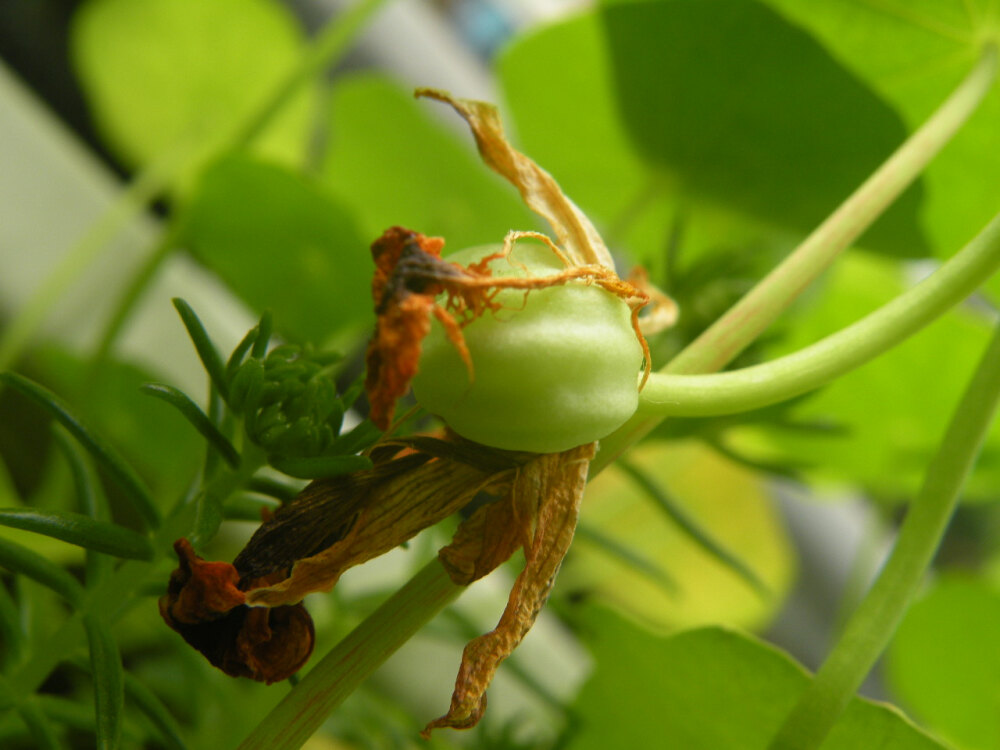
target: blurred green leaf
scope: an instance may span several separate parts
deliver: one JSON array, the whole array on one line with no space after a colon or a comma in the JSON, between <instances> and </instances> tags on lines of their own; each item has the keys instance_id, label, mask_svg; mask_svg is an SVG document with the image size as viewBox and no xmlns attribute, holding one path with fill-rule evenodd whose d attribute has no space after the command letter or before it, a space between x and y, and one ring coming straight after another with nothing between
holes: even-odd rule
<instances>
[{"instance_id":1,"label":"blurred green leaf","mask_svg":"<svg viewBox=\"0 0 1000 750\"><path fill-rule=\"evenodd\" d=\"M90 664L93 678L96 725L96 745L99 750L115 750L121 741L124 695L124 677L120 654L117 645L108 625L95 616L89 614L84 616L84 624L87 635L90 655Z\"/></svg>"},{"instance_id":2,"label":"blurred green leaf","mask_svg":"<svg viewBox=\"0 0 1000 750\"><path fill-rule=\"evenodd\" d=\"M649 499L647 492L615 465L590 481L580 520L664 571L673 581L673 590L664 590L663 585L627 561L614 558L589 545L574 546L560 573L560 591L583 591L660 631L718 622L759 628L773 615L791 584L794 564L791 547L759 476L726 460L696 441L651 441L630 451L629 462L671 496L674 502L696 525L752 570L759 584L750 584L742 573L694 540ZM765 586L770 596L760 593Z\"/></svg>"},{"instance_id":3,"label":"blurred green leaf","mask_svg":"<svg viewBox=\"0 0 1000 750\"><path fill-rule=\"evenodd\" d=\"M709 0L705 2L624 3L582 15L517 40L500 61L501 80L525 150L554 174L569 195L597 218L612 241L627 241L634 254L646 264L662 252L678 210L690 218L694 246L709 248L737 228L747 237L772 235L766 224L802 232L812 228L906 137L901 119L806 35L760 5L744 0ZM911 192L863 242L879 250L917 254L927 250L915 217L919 197Z\"/></svg>"},{"instance_id":4,"label":"blurred green leaf","mask_svg":"<svg viewBox=\"0 0 1000 750\"><path fill-rule=\"evenodd\" d=\"M755 444L764 433L767 445L748 450L807 467L802 473L811 479L853 483L888 501L904 501L912 497L992 329L986 315L966 307L949 313L901 345L794 406L787 413L793 421L835 423L839 430L794 432L762 426L763 433L750 431L735 440ZM896 264L871 255L848 255L833 268L812 305L797 310L784 338L769 348L771 356L794 351L859 319L904 289L904 274ZM993 499L1000 484L1000 424L993 428L965 491L966 498Z\"/></svg>"},{"instance_id":5,"label":"blurred green leaf","mask_svg":"<svg viewBox=\"0 0 1000 750\"><path fill-rule=\"evenodd\" d=\"M679 191L700 196L805 233L819 223L907 137L900 117L861 80L847 72L818 42L765 6L750 0L670 0L663 2L614 5L602 12L612 76L624 123L641 154L671 179ZM916 220L921 192L918 182L858 241L862 246L909 255L923 255L929 251Z\"/></svg>"},{"instance_id":6,"label":"blurred green leaf","mask_svg":"<svg viewBox=\"0 0 1000 750\"><path fill-rule=\"evenodd\" d=\"M91 455L97 464L104 469L120 488L148 527L155 528L160 524L160 513L154 503L149 489L133 469L105 439L81 423L65 402L49 390L30 380L14 373L0 373L0 383L11 387L41 406L73 436Z\"/></svg>"},{"instance_id":7,"label":"blurred green leaf","mask_svg":"<svg viewBox=\"0 0 1000 750\"><path fill-rule=\"evenodd\" d=\"M135 365L112 361L105 362L97 379L88 379L88 366L78 355L52 347L38 351L34 359L39 378L73 405L74 409L85 417L94 430L121 451L128 461L150 485L156 497L176 497L186 488L203 454L203 442L191 439L190 426L176 415L141 393L140 387L154 378L149 372ZM128 525L121 505L115 507L116 517Z\"/></svg>"},{"instance_id":8,"label":"blurred green leaf","mask_svg":"<svg viewBox=\"0 0 1000 750\"><path fill-rule=\"evenodd\" d=\"M598 666L580 693L574 708L580 719L579 733L568 743L571 750L658 746L700 750L763 750L809 680L809 675L784 652L738 632L717 627L686 631L662 639L636 628L608 611L591 608L582 628ZM865 747L886 750L944 750L893 708L855 698L823 746L823 750L858 750Z\"/></svg>"},{"instance_id":9,"label":"blurred green leaf","mask_svg":"<svg viewBox=\"0 0 1000 750\"><path fill-rule=\"evenodd\" d=\"M61 567L22 545L0 537L0 566L12 572L21 574L30 578L61 595L71 603L77 606L84 598L84 589L71 574Z\"/></svg>"},{"instance_id":10,"label":"blurred green leaf","mask_svg":"<svg viewBox=\"0 0 1000 750\"><path fill-rule=\"evenodd\" d=\"M914 0L904 3L802 3L795 0L766 0L769 4L815 37L839 62L864 81L901 115L909 130L915 129L964 77L978 59L983 42L997 35L998 11L992 4L949 0ZM931 163L923 178L926 190L921 216L935 253L950 255L994 215L1000 182L1000 136L995 125L1000 117L1000 97L995 89L939 157Z\"/></svg>"},{"instance_id":11,"label":"blurred green leaf","mask_svg":"<svg viewBox=\"0 0 1000 750\"><path fill-rule=\"evenodd\" d=\"M48 536L89 549L128 559L151 560L154 554L152 546L146 537L116 524L96 520L86 515L64 511L45 511L23 508L13 509L0 509L0 525L16 528Z\"/></svg>"},{"instance_id":12,"label":"blurred green leaf","mask_svg":"<svg viewBox=\"0 0 1000 750\"><path fill-rule=\"evenodd\" d=\"M341 78L333 89L330 143L324 164L324 179L345 205L353 207L370 242L390 226L401 225L428 235L443 236L448 243L446 253L477 245L501 242L509 229L536 229L539 222L523 205L515 189L482 164L462 123L443 106L429 101L415 101L411 92L384 78L368 75ZM455 130L445 129L443 122L449 122Z\"/></svg>"},{"instance_id":13,"label":"blurred green leaf","mask_svg":"<svg viewBox=\"0 0 1000 750\"><path fill-rule=\"evenodd\" d=\"M240 461L240 456L228 439L223 435L204 412L185 394L179 390L170 386L161 384L148 384L142 387L143 392L158 398L174 406L207 441L232 468L238 468Z\"/></svg>"},{"instance_id":14,"label":"blurred green leaf","mask_svg":"<svg viewBox=\"0 0 1000 750\"><path fill-rule=\"evenodd\" d=\"M1000 747L1000 701L1000 652L997 648L997 633L1000 628L1000 587L981 579L952 575L935 582L912 607L899 627L886 656L886 677L892 691L919 717L956 747L971 750L994 750Z\"/></svg>"},{"instance_id":15,"label":"blurred green leaf","mask_svg":"<svg viewBox=\"0 0 1000 750\"><path fill-rule=\"evenodd\" d=\"M214 135L254 110L296 63L303 46L303 35L290 13L281 4L264 0L114 0L89 0L81 5L71 28L71 58L97 125L110 147L129 165L141 165L181 146L210 146ZM309 111L309 96L298 96L267 129L258 143L261 152L296 164L304 153Z\"/></svg>"},{"instance_id":16,"label":"blurred green leaf","mask_svg":"<svg viewBox=\"0 0 1000 750\"><path fill-rule=\"evenodd\" d=\"M371 318L370 281L372 267L367 242L362 239L348 211L316 184L292 171L245 156L231 156L212 164L202 177L186 216L186 232L192 253L225 280L232 290L255 310L269 309L284 335L321 344L334 333L355 333Z\"/></svg>"}]
</instances>

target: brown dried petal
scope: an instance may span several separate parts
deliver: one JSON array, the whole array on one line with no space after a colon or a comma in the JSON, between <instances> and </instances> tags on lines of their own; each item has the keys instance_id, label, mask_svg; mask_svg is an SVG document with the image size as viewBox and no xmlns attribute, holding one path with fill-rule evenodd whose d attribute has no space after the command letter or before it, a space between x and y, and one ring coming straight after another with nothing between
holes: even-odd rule
<instances>
[{"instance_id":1,"label":"brown dried petal","mask_svg":"<svg viewBox=\"0 0 1000 750\"><path fill-rule=\"evenodd\" d=\"M256 610L243 605L244 593L236 587L241 577L235 567L227 563L206 561L197 556L186 539L180 539L174 545L180 561L179 567L171 576L167 594L159 600L159 610L165 622L213 664L231 676L245 677L270 684L291 677L307 660L315 643L312 619L301 605L282 607L270 610ZM244 581L238 585L253 586L259 581Z\"/></svg>"},{"instance_id":2,"label":"brown dried petal","mask_svg":"<svg viewBox=\"0 0 1000 750\"><path fill-rule=\"evenodd\" d=\"M562 453L543 455L520 470L511 490L512 495L519 496L518 505L523 508L535 504L538 508L534 533L525 551L526 565L516 581L501 619L493 631L470 642L464 649L461 666L448 713L427 725L422 734L427 737L433 729L442 727L467 728L476 725L486 708L486 690L500 664L516 647L533 624L553 585L556 574L573 538L590 461L595 454L596 444L592 443ZM450 556L475 560L479 554L476 541L470 534L463 546L473 546L467 554L455 548Z\"/></svg>"},{"instance_id":3,"label":"brown dried petal","mask_svg":"<svg viewBox=\"0 0 1000 750\"><path fill-rule=\"evenodd\" d=\"M614 270L613 259L596 229L583 213L563 192L553 177L532 160L515 149L507 142L497 109L492 104L455 98L439 90L423 88L416 91L416 96L430 98L450 104L466 121L474 134L481 157L486 164L518 188L526 205L549 223L556 235L557 241L574 265L596 264Z\"/></svg>"},{"instance_id":4,"label":"brown dried petal","mask_svg":"<svg viewBox=\"0 0 1000 750\"><path fill-rule=\"evenodd\" d=\"M288 578L272 585L247 591L247 604L259 606L275 606L299 601L308 593L330 590L345 570L389 551L463 507L480 491L504 486L513 475L513 470L489 471L453 460L434 458L405 472L369 486L362 501L356 501L356 515L339 540L321 551L296 562Z\"/></svg>"}]
</instances>

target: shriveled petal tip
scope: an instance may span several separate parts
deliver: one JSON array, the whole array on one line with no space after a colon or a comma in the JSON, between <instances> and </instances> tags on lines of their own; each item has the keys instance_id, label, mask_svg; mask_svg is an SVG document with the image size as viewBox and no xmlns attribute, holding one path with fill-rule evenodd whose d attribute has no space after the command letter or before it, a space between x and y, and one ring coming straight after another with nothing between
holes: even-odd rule
<instances>
[{"instance_id":1,"label":"shriveled petal tip","mask_svg":"<svg viewBox=\"0 0 1000 750\"><path fill-rule=\"evenodd\" d=\"M483 575L488 564L500 564L498 558L512 553L512 540L527 536L524 548L526 563L511 592L505 610L495 630L469 642L465 649L448 713L428 724L421 734L426 738L433 729L447 727L461 729L475 726L486 708L486 690L501 662L511 654L531 627L550 593L557 573L574 535L590 462L597 451L595 442L561 453L543 455L521 468L508 496L499 502L507 505L494 511L493 521L506 516L516 530L506 533L487 529L484 516L470 518L464 534L461 528L452 544L440 553L450 573L454 568L460 576Z\"/></svg>"},{"instance_id":2,"label":"shriveled petal tip","mask_svg":"<svg viewBox=\"0 0 1000 750\"><path fill-rule=\"evenodd\" d=\"M270 610L253 610L245 605L245 593L239 586L247 588L265 582L241 580L238 570L230 563L205 561L196 554L185 538L174 544L179 560L179 568L171 575L167 594L159 600L160 613L165 622L214 665L231 676L245 677L270 684L290 677L307 661L314 645L314 632L311 618L301 605Z\"/></svg>"},{"instance_id":3,"label":"shriveled petal tip","mask_svg":"<svg viewBox=\"0 0 1000 750\"><path fill-rule=\"evenodd\" d=\"M414 96L429 98L449 104L468 124L474 136L482 159L491 168L510 182L518 189L526 205L550 224L558 242L574 265L599 265L614 270L613 259L597 230L586 216L563 192L553 177L532 160L512 147L506 138L496 106L483 102L456 98L446 92L429 88L418 88Z\"/></svg>"}]
</instances>

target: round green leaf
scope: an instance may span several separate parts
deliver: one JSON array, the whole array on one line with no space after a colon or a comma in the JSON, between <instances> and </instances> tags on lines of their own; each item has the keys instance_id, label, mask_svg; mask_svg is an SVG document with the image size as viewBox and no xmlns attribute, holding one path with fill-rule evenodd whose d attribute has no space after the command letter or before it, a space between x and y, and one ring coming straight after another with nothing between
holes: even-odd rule
<instances>
[{"instance_id":1,"label":"round green leaf","mask_svg":"<svg viewBox=\"0 0 1000 750\"><path fill-rule=\"evenodd\" d=\"M843 65L870 86L901 115L908 129L914 130L954 88L975 64L985 40L997 38L997 9L990 4L960 0L913 0L903 3L803 3L798 0L766 0L768 4L815 37ZM996 213L996 196L1000 187L1000 133L995 126L1000 116L1000 98L995 87L979 109L925 173L926 198L921 212L924 226L935 252L950 254Z\"/></svg>"},{"instance_id":2,"label":"round green leaf","mask_svg":"<svg viewBox=\"0 0 1000 750\"><path fill-rule=\"evenodd\" d=\"M231 289L255 310L269 309L282 332L296 340L322 342L334 333L357 331L371 314L370 283L372 265L367 241L362 239L349 213L320 187L291 170L244 156L232 156L209 166L199 183L186 216L186 231L192 253L224 279Z\"/></svg>"},{"instance_id":3,"label":"round green leaf","mask_svg":"<svg viewBox=\"0 0 1000 750\"><path fill-rule=\"evenodd\" d=\"M806 672L783 652L741 633L721 628L706 628L681 632L669 638L658 638L603 610L589 612L583 632L597 664L593 675L581 692L574 707L582 725L570 745L573 750L658 746L694 750L744 750L765 748L810 678ZM858 750L865 747L886 750L940 750L944 749L891 707L855 698L822 746L824 750Z\"/></svg>"},{"instance_id":4,"label":"round green leaf","mask_svg":"<svg viewBox=\"0 0 1000 750\"><path fill-rule=\"evenodd\" d=\"M631 450L628 460L661 487L696 525L747 567L770 593L767 597L726 560L708 550L665 514L653 499L625 473L612 466L590 482L580 520L654 564L675 582L673 591L634 565L583 539L571 551L559 576L561 591L583 590L650 626L663 630L719 622L759 628L772 616L791 583L794 563L790 544L759 477L725 459L696 441L649 442Z\"/></svg>"},{"instance_id":5,"label":"round green leaf","mask_svg":"<svg viewBox=\"0 0 1000 750\"><path fill-rule=\"evenodd\" d=\"M910 708L936 731L960 748L972 750L992 750L1000 748L1000 653L997 647L997 634L1000 629L1000 588L985 581L955 576L939 580L914 604L901 624L887 653L886 674L891 690Z\"/></svg>"},{"instance_id":6,"label":"round green leaf","mask_svg":"<svg viewBox=\"0 0 1000 750\"><path fill-rule=\"evenodd\" d=\"M400 225L428 235L445 237L449 251L482 244L500 242L510 229L535 229L539 220L527 211L514 189L482 164L471 145L471 135L465 145L434 117L451 114L434 102L414 100L412 94L387 79L368 74L342 78L332 90L330 143L324 164L324 180L342 201L353 208L367 235L374 239L390 226Z\"/></svg>"},{"instance_id":7,"label":"round green leaf","mask_svg":"<svg viewBox=\"0 0 1000 750\"><path fill-rule=\"evenodd\" d=\"M516 43L501 62L502 80L526 150L555 174L569 194L608 223L615 234L647 219L659 224L659 249L663 246L669 214L663 206L720 206L765 223L799 232L810 230L906 138L900 118L867 87L804 33L761 5L743 0L709 0L705 2L655 2L617 5L558 24ZM863 245L908 255L927 252L916 218L918 190L903 197L863 239Z\"/></svg>"},{"instance_id":8,"label":"round green leaf","mask_svg":"<svg viewBox=\"0 0 1000 750\"><path fill-rule=\"evenodd\" d=\"M140 165L179 147L185 150L218 133L252 112L295 65L303 45L302 33L286 9L268 0L90 0L82 5L71 27L72 60L96 123L111 148L129 165ZM259 144L265 153L292 161L303 154L309 110L307 98L299 96L265 132Z\"/></svg>"}]
</instances>

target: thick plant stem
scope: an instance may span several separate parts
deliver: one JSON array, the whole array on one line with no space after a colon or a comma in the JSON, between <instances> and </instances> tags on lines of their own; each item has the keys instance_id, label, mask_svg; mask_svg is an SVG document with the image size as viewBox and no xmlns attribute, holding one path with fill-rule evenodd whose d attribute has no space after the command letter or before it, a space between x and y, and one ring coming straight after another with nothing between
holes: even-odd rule
<instances>
[{"instance_id":1,"label":"thick plant stem","mask_svg":"<svg viewBox=\"0 0 1000 750\"><path fill-rule=\"evenodd\" d=\"M168 187L175 177L210 154L244 147L253 141L304 83L338 60L363 26L387 0L360 0L325 28L302 57L299 63L257 108L240 121L217 133L207 142L187 135L171 150L142 170L129 186L68 252L13 318L0 336L0 371L10 369L43 322L51 306L100 255L118 233ZM122 304L131 306L140 295L141 286L154 276L153 272L167 254L162 250L151 254L126 292ZM111 316L112 326L117 326L127 311L120 309ZM113 332L103 336L102 346L110 347Z\"/></svg>"},{"instance_id":2,"label":"thick plant stem","mask_svg":"<svg viewBox=\"0 0 1000 750\"><path fill-rule=\"evenodd\" d=\"M999 215L991 221L977 237L927 279L859 321L802 350L766 363L720 374L692 375L653 374L641 394L640 411L648 416L713 416L751 410L789 399L825 384L880 355L931 322L970 294L1000 266L1000 219Z\"/></svg>"},{"instance_id":3,"label":"thick plant stem","mask_svg":"<svg viewBox=\"0 0 1000 750\"><path fill-rule=\"evenodd\" d=\"M840 639L803 694L771 744L771 750L809 750L819 747L889 641L929 567L956 505L963 482L971 469L1000 402L1000 329L999 325L951 421L938 451L929 467L923 484L908 513L891 554L877 580L849 620Z\"/></svg>"},{"instance_id":4,"label":"thick plant stem","mask_svg":"<svg viewBox=\"0 0 1000 750\"><path fill-rule=\"evenodd\" d=\"M865 231L921 172L973 113L995 80L997 69L997 49L992 43L987 45L973 70L920 128L780 264L735 305L665 367L662 372L679 375L691 375L719 371L753 341L832 263L835 258ZM614 433L601 441L600 450L592 466L592 473L599 471L653 429L661 418L639 413Z\"/></svg>"},{"instance_id":5,"label":"thick plant stem","mask_svg":"<svg viewBox=\"0 0 1000 750\"><path fill-rule=\"evenodd\" d=\"M429 563L331 650L261 722L240 746L238 750L295 750L303 745L338 706L380 665L461 592L464 588L453 583L436 558Z\"/></svg>"}]
</instances>

